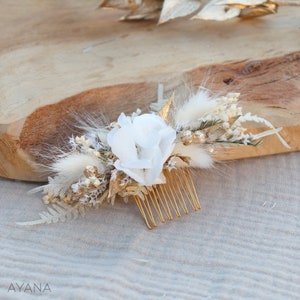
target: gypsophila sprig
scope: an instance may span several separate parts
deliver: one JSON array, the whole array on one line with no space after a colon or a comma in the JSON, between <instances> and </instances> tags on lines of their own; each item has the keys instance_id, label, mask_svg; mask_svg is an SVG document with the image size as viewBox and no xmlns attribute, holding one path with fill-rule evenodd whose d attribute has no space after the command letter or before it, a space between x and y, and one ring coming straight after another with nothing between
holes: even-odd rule
<instances>
[{"instance_id":1,"label":"gypsophila sprig","mask_svg":"<svg viewBox=\"0 0 300 300\"><path fill-rule=\"evenodd\" d=\"M38 188L33 191L42 191L45 195L43 199L45 204L52 205L46 213L40 215L41 219L35 221L22 223L22 225L31 225L56 222L66 220L66 216L78 215L79 210L88 207L98 207L105 201L113 204L118 196L126 202L130 197L134 199L148 227L152 228L156 226L155 212L161 222L173 219L172 211L178 216L188 212L187 202L194 211L200 208L198 197L189 171L189 167L208 168L214 164L211 154L219 145L247 145L256 146L260 144L262 138L275 133L285 146L289 147L279 134L280 128L276 129L271 123L261 117L255 116L250 113L243 114L242 109L238 104L239 93L230 93L221 97L213 97L208 90L201 88L187 100L176 102L174 95L169 99L163 100L162 95L162 89L160 84L158 102L151 106L156 112L142 114L139 109L127 116L122 112L116 122L99 126L89 127L85 134L78 136L71 136L68 141L71 151L55 158L54 162L49 168L54 174L49 180L47 185ZM260 133L252 134L243 124L247 122L262 123L271 129Z\"/></svg>"}]
</instances>

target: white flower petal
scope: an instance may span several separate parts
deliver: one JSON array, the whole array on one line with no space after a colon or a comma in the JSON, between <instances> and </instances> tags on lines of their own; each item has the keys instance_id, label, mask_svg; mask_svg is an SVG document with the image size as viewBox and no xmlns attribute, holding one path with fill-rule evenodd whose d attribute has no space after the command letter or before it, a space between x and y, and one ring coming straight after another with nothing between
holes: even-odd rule
<instances>
[{"instance_id":1,"label":"white flower petal","mask_svg":"<svg viewBox=\"0 0 300 300\"><path fill-rule=\"evenodd\" d=\"M167 127L159 132L161 136L159 147L160 148L163 155L163 160L166 161L167 159L171 154L174 148L174 146L173 142L174 142L176 138L176 134L175 130L172 129L174 128Z\"/></svg>"},{"instance_id":2,"label":"white flower petal","mask_svg":"<svg viewBox=\"0 0 300 300\"><path fill-rule=\"evenodd\" d=\"M161 174L165 162L172 152L174 146L174 142L176 138L176 131L172 128L166 125L162 118L153 114L147 114L127 117L122 113L118 119L118 124L120 128L116 127L109 132L107 136L107 141L114 155L116 155L118 159L114 164L115 168L124 172L139 183L147 186L151 186L157 181Z\"/></svg>"},{"instance_id":3,"label":"white flower petal","mask_svg":"<svg viewBox=\"0 0 300 300\"><path fill-rule=\"evenodd\" d=\"M145 173L145 177L146 185L149 186L153 184L155 180L159 177L160 173L161 173L164 162L162 159L162 156L160 152L156 152L154 157L153 158L152 163L152 167L151 169L147 169Z\"/></svg>"},{"instance_id":4,"label":"white flower petal","mask_svg":"<svg viewBox=\"0 0 300 300\"><path fill-rule=\"evenodd\" d=\"M133 169L127 168L123 168L122 164L121 166L120 160L117 160L114 164L115 168L118 170L122 171L132 178L133 179L139 183L143 185L146 185L144 173L143 169L139 169L131 168Z\"/></svg>"},{"instance_id":5,"label":"white flower petal","mask_svg":"<svg viewBox=\"0 0 300 300\"><path fill-rule=\"evenodd\" d=\"M138 159L134 160L126 160L121 162L120 164L121 164L123 168L128 168L145 169L150 169L152 166L151 160L147 159Z\"/></svg>"},{"instance_id":6,"label":"white flower petal","mask_svg":"<svg viewBox=\"0 0 300 300\"><path fill-rule=\"evenodd\" d=\"M121 113L117 121L118 123L121 127L125 126L132 125L132 123L130 117L127 116L123 113Z\"/></svg>"},{"instance_id":7,"label":"white flower petal","mask_svg":"<svg viewBox=\"0 0 300 300\"><path fill-rule=\"evenodd\" d=\"M107 137L108 143L111 148L113 153L121 160L125 161L129 159L138 159L137 150L135 144L135 142L132 136L126 126L122 128L115 128L110 131Z\"/></svg>"}]
</instances>

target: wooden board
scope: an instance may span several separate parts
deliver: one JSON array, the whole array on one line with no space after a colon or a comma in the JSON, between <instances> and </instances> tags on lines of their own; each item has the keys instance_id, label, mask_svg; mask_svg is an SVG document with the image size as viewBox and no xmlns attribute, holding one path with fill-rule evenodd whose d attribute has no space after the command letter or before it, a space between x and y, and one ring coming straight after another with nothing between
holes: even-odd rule
<instances>
[{"instance_id":1,"label":"wooden board","mask_svg":"<svg viewBox=\"0 0 300 300\"><path fill-rule=\"evenodd\" d=\"M34 170L30 161L41 162L38 152L44 152L48 144L57 145L72 132L68 125L71 121L67 111L105 111L112 120L122 111L131 112L138 107L145 109L156 97L157 83L164 82L167 94L181 89L183 84L198 85L204 82L215 92L237 91L242 93L242 100L244 108L270 120L276 126L284 126L282 134L292 147L291 151L300 150L299 136L300 70L299 51L300 47L299 28L300 11L295 8L281 8L279 14L258 19L242 21L237 19L225 23L193 21L179 21L157 26L156 21L121 23L117 21L122 12L97 10L98 1L42 1L24 0L21 5L15 1L1 3L1 19L0 54L1 74L0 91L2 96L0 102L0 176L25 180L43 180L47 178ZM264 147L230 151L223 154L217 159L229 159L287 152L274 138L268 138Z\"/></svg>"}]
</instances>

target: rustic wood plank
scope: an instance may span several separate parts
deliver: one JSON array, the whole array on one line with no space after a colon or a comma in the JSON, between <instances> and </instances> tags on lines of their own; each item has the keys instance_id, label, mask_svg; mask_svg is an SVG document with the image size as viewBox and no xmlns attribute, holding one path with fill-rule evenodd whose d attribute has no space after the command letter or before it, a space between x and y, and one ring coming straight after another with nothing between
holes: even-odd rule
<instances>
[{"instance_id":1,"label":"rustic wood plank","mask_svg":"<svg viewBox=\"0 0 300 300\"><path fill-rule=\"evenodd\" d=\"M157 78L157 82L199 66L225 62L230 60L261 59L282 55L299 50L299 8L281 7L278 14L257 19L249 20L234 19L227 22L185 21L174 21L158 27L156 20L143 22L118 22L117 20L124 12L97 9L100 0L79 1L81 0L47 1L23 0L21 5L16 1L2 1L0 23L1 27L0 46L1 79L0 88L1 93L0 106L0 124L9 124L27 116L40 106L56 102L87 90L119 83L129 83Z\"/></svg>"},{"instance_id":2,"label":"rustic wood plank","mask_svg":"<svg viewBox=\"0 0 300 300\"><path fill-rule=\"evenodd\" d=\"M254 20L232 20L227 23L179 21L159 26L154 21L125 23L115 21L121 12L97 10L98 1L46 1L37 3L31 0L24 0L21 7L14 1L1 3L3 33L0 38L0 60L1 66L0 133L1 137L0 176L25 180L44 180L45 178L32 169L32 161L42 163L38 153L47 151L47 145L60 145L62 140L75 131L69 128L73 118L68 112L105 112L113 121L121 111L130 112L139 107L144 109L155 100L157 82L164 82L167 93L180 90L186 82L193 86L206 82L207 87L216 92L237 91L242 93L242 100L244 108L267 118L277 126L284 126L282 134L292 146L292 151L299 150L299 52L298 11L292 8L282 8L277 15ZM274 138L269 138L264 147L241 150L237 148L216 158L227 159L273 154L287 151Z\"/></svg>"},{"instance_id":3,"label":"rustic wood plank","mask_svg":"<svg viewBox=\"0 0 300 300\"><path fill-rule=\"evenodd\" d=\"M206 78L206 85L213 90L222 92L233 91L240 91L242 95L242 104L245 111L250 111L268 119L277 127L283 127L282 135L290 145L291 149L285 148L279 141L276 136L268 137L264 145L259 147L249 147L239 146L223 150L215 154L216 160L225 160L274 154L300 150L300 126L299 121L300 103L299 99L300 91L300 68L299 53L294 53L287 56L252 62L237 62L198 68L185 74L190 85L199 86ZM85 113L100 115L104 112L114 121L121 111L129 113L138 108L146 109L148 105L156 100L156 91L157 83L137 83L118 85L95 89L81 93L57 103L41 107L34 112L22 122L22 129L18 141L10 145L10 148L3 148L2 152L12 153L4 158L6 164L3 164L2 171L3 176L10 177L20 176L21 179L29 179L28 174L29 158L40 164L46 164L45 158L51 147L57 147L64 148L68 137L74 134L82 134L72 124L74 120L74 115L84 116ZM173 80L166 82L167 94L183 88L184 82ZM45 180L45 178L33 170L29 177L35 180ZM16 160L16 155L25 158L24 165L24 175L20 169L22 165L20 159ZM253 129L258 131L264 129L263 124ZM215 75L206 77L209 71ZM9 161L10 167L5 167Z\"/></svg>"}]
</instances>

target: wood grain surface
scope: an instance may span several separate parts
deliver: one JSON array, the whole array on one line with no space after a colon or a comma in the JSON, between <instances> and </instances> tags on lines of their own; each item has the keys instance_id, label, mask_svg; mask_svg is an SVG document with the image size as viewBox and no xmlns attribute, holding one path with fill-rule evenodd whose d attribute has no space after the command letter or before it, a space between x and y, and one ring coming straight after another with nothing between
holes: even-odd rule
<instances>
[{"instance_id":1,"label":"wood grain surface","mask_svg":"<svg viewBox=\"0 0 300 300\"><path fill-rule=\"evenodd\" d=\"M51 145L62 147L64 139L75 131L72 125L72 113L103 112L113 121L121 111L131 112L138 108L147 109L148 105L155 100L158 82L164 83L167 96L174 91L179 95L185 84L194 87L204 83L216 94L231 91L242 92L241 100L245 111L251 111L270 120L275 126L284 127L282 135L292 147L291 151L299 150L299 54L300 44L298 24L299 14L296 8L281 8L277 15L251 20L232 20L226 23L181 20L160 26L155 21L123 23L116 21L121 12L98 10L98 1L42 1L24 0L21 6L13 1L1 3L1 23L3 30L0 40L0 55L1 71L0 92L0 176L25 180L45 180L47 176L41 174L42 168L35 169L34 164L43 162L40 154L47 152ZM235 148L217 155L218 160L274 154L288 151L275 138L269 137L263 147L242 149Z\"/></svg>"}]
</instances>

